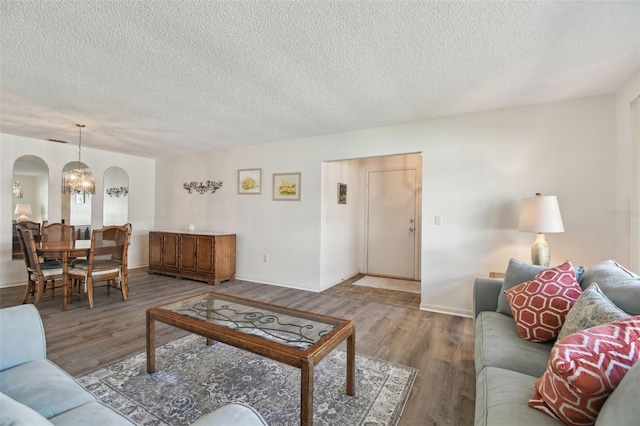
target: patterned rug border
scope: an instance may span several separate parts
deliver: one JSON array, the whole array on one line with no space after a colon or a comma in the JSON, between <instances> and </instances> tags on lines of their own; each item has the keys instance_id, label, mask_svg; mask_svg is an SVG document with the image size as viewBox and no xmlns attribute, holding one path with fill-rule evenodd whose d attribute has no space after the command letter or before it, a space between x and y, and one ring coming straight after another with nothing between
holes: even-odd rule
<instances>
[{"instance_id":1,"label":"patterned rug border","mask_svg":"<svg viewBox=\"0 0 640 426\"><path fill-rule=\"evenodd\" d=\"M108 365L96 368L77 377L78 381L104 403L114 408L124 414L139 425L152 424L158 426L169 426L181 424L187 424L217 408L208 409L204 411L196 410L198 414L189 422L179 421L175 423L169 422L162 414L154 413L146 406L125 395L115 386L102 380L111 377L105 374L114 366L125 365L129 362L142 363L141 369L146 371L146 350L122 358ZM382 394L391 392L388 388L394 388L395 384L385 383L377 394L358 424L363 425L373 425L396 426L404 410L417 376L417 369L378 358L356 353L356 366L362 365L364 361L397 368L407 373L406 381L401 385L402 389L396 396L397 402L392 413L386 412L383 407L376 412L376 403ZM205 347L203 337L191 334L170 341L156 348L158 369L161 365L159 361L161 356L175 350L172 346L184 341L187 349L189 344L194 344L189 340L198 341L202 351ZM270 362L299 372L297 368L288 366L258 355L217 342L216 345L222 345L234 351L239 351L246 355ZM346 352L337 347L316 365L316 373L319 366L331 357L340 359L341 364L345 363ZM293 423L281 423L267 418L268 413L260 412L271 426L288 425ZM241 398L235 398L226 402L240 402L251 405L251 403ZM332 422L327 423L314 417L314 423L327 424L338 424ZM356 397L360 388L358 384L359 375L357 371L356 376ZM381 422L377 416L388 416L388 421ZM159 370L153 375L171 374ZM91 379L95 375L100 375L100 379ZM316 410L317 401L314 401L314 414ZM318 388L314 385L314 395ZM353 426L357 423L350 423L349 426ZM341 390L344 396L344 386ZM318 379L317 373L314 380ZM299 391L299 380L297 384Z\"/></svg>"}]
</instances>

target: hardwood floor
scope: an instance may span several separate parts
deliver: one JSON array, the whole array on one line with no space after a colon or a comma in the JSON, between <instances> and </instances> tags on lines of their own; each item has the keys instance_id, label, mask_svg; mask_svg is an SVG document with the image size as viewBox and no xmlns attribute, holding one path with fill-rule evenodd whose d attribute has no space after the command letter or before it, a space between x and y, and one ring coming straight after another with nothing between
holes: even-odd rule
<instances>
[{"instance_id":1,"label":"hardwood floor","mask_svg":"<svg viewBox=\"0 0 640 426\"><path fill-rule=\"evenodd\" d=\"M74 300L65 312L61 311L62 301L60 295L53 298L44 297L39 308L46 332L48 357L72 375L76 376L124 357L145 350L145 312L148 307L178 298L213 290L310 311L351 319L356 323L356 352L418 369L418 374L400 422L399 426L436 425L472 425L474 417L475 379L473 360L473 327L470 319L422 311L416 308L415 300L410 302L401 297L381 302L373 296L374 300L346 294L347 282L322 293L317 293L241 281L226 282L213 287L200 282L147 274L146 269L137 269L129 272L129 298L125 303L117 290L107 297L106 289L98 288L94 297L95 309L89 310L87 300ZM0 288L0 308L20 304L25 287ZM162 344L187 333L157 322L157 344Z\"/></svg>"},{"instance_id":2,"label":"hardwood floor","mask_svg":"<svg viewBox=\"0 0 640 426\"><path fill-rule=\"evenodd\" d=\"M323 294L330 294L372 301L381 302L387 304L409 307L419 309L421 298L419 294L394 290L368 287L354 285L353 283L365 276L365 274L358 274L353 277L342 282L324 291Z\"/></svg>"}]
</instances>

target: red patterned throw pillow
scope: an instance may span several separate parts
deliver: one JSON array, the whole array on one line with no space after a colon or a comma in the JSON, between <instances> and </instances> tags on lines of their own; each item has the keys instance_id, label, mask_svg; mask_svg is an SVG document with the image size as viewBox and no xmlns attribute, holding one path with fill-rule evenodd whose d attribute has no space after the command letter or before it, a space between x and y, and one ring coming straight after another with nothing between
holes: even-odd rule
<instances>
[{"instance_id":1,"label":"red patterned throw pillow","mask_svg":"<svg viewBox=\"0 0 640 426\"><path fill-rule=\"evenodd\" d=\"M581 288L576 279L575 271L572 264L568 261L561 265L538 273L533 280L525 282L505 291L510 306L516 323L519 334L523 339L533 342L543 342L556 338L561 330L567 313L581 294Z\"/></svg>"},{"instance_id":2,"label":"red patterned throw pillow","mask_svg":"<svg viewBox=\"0 0 640 426\"><path fill-rule=\"evenodd\" d=\"M599 412L606 400L640 356L640 316L633 316L587 329L566 337L555 344L546 370L542 377L536 381L534 394L529 401L529 406L540 410L569 425L593 425Z\"/></svg>"}]
</instances>

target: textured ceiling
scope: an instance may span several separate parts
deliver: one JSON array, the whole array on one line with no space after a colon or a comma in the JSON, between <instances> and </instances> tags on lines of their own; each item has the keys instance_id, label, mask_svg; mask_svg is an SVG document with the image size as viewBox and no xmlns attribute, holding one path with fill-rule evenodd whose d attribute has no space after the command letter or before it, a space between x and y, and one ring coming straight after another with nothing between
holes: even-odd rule
<instances>
[{"instance_id":1,"label":"textured ceiling","mask_svg":"<svg viewBox=\"0 0 640 426\"><path fill-rule=\"evenodd\" d=\"M640 68L640 2L458 2L364 1L13 1L1 0L1 29L0 132L23 136L77 142L76 122L84 123L83 146L150 157L163 157L230 147L377 127L455 114L612 93Z\"/></svg>"}]
</instances>

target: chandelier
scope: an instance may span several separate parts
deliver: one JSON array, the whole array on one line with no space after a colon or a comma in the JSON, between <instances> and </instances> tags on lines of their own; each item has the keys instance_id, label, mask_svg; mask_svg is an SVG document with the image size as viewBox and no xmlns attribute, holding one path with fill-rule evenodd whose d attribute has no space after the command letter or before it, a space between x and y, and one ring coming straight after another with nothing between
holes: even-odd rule
<instances>
[{"instance_id":1,"label":"chandelier","mask_svg":"<svg viewBox=\"0 0 640 426\"><path fill-rule=\"evenodd\" d=\"M19 181L14 181L13 184L13 198L23 198L23 189Z\"/></svg>"},{"instance_id":2,"label":"chandelier","mask_svg":"<svg viewBox=\"0 0 640 426\"><path fill-rule=\"evenodd\" d=\"M86 126L82 124L76 124L79 130L79 143L78 164L77 168L69 171L67 173L63 178L62 189L62 193L78 194L81 195L95 194L96 186L95 180L92 176L90 171L84 170L82 169L81 156L81 143L82 129Z\"/></svg>"}]
</instances>

